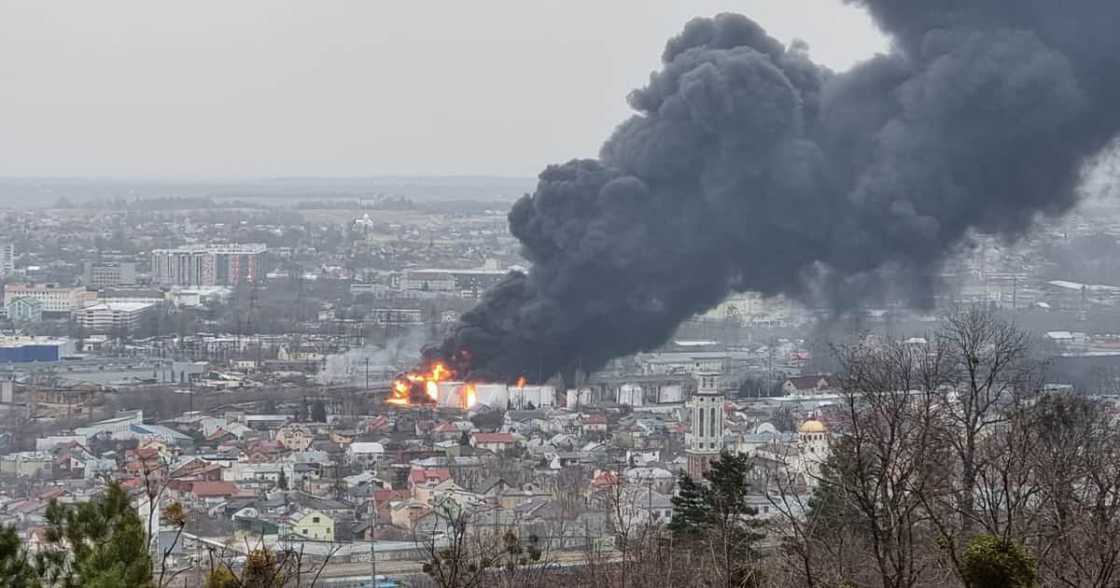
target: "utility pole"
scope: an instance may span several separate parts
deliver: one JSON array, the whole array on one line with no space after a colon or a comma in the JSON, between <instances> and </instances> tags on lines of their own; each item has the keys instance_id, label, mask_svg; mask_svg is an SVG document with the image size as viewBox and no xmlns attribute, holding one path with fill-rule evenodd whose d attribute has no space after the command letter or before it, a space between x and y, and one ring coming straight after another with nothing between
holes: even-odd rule
<instances>
[{"instance_id":1,"label":"utility pole","mask_svg":"<svg viewBox=\"0 0 1120 588\"><path fill-rule=\"evenodd\" d=\"M377 575L376 552L375 550L377 513L376 488L374 488L374 493L370 496L373 503L370 528L370 548L371 570L371 577L370 588L377 588Z\"/></svg>"}]
</instances>

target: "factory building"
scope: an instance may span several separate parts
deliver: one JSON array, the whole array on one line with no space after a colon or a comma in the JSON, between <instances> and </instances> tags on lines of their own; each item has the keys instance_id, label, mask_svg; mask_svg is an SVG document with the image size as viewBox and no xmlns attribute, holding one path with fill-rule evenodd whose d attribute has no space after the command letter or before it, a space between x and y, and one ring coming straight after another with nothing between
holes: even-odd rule
<instances>
[{"instance_id":1,"label":"factory building","mask_svg":"<svg viewBox=\"0 0 1120 588\"><path fill-rule=\"evenodd\" d=\"M417 325L424 323L424 313L422 309L380 308L374 308L366 319L378 325Z\"/></svg>"},{"instance_id":2,"label":"factory building","mask_svg":"<svg viewBox=\"0 0 1120 588\"><path fill-rule=\"evenodd\" d=\"M48 362L60 361L64 357L72 353L73 345L70 340L41 337L18 336L11 336L7 337L0 337L0 363L15 363Z\"/></svg>"},{"instance_id":3,"label":"factory building","mask_svg":"<svg viewBox=\"0 0 1120 588\"><path fill-rule=\"evenodd\" d=\"M481 269L423 269L406 271L392 277L391 282L397 289L407 291L435 292L465 296L476 296L500 282L509 272L494 268L483 268Z\"/></svg>"}]
</instances>

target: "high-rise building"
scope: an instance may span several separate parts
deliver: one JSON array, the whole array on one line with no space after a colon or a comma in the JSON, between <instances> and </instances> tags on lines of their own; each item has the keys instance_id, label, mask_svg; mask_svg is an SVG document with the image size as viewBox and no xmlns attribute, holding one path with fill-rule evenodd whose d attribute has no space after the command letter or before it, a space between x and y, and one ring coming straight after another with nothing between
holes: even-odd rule
<instances>
[{"instance_id":1,"label":"high-rise building","mask_svg":"<svg viewBox=\"0 0 1120 588\"><path fill-rule=\"evenodd\" d=\"M262 258L267 248L262 244L221 244L215 245L187 246L174 249L161 249L152 251L152 272L155 282L162 285L195 286L233 286L257 281L261 275Z\"/></svg>"},{"instance_id":2,"label":"high-rise building","mask_svg":"<svg viewBox=\"0 0 1120 588\"><path fill-rule=\"evenodd\" d=\"M15 268L15 252L14 245L10 242L0 242L0 277L4 277L13 273Z\"/></svg>"},{"instance_id":3,"label":"high-rise building","mask_svg":"<svg viewBox=\"0 0 1120 588\"><path fill-rule=\"evenodd\" d=\"M686 452L688 474L698 480L709 469L711 462L718 458L723 447L724 410L724 397L719 388L719 374L715 372L701 372L697 374L698 388L688 402L690 417L690 429L686 439L687 445Z\"/></svg>"}]
</instances>

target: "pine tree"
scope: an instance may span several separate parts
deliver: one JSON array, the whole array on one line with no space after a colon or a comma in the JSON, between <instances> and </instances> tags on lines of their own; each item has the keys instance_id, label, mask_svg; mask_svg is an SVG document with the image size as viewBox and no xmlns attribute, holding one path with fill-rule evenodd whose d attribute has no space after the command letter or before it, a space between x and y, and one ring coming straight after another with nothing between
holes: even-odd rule
<instances>
[{"instance_id":1,"label":"pine tree","mask_svg":"<svg viewBox=\"0 0 1120 588\"><path fill-rule=\"evenodd\" d=\"M0 585L10 588L40 588L42 585L31 564L26 549L22 546L15 528L3 525L0 529Z\"/></svg>"},{"instance_id":2,"label":"pine tree","mask_svg":"<svg viewBox=\"0 0 1120 588\"><path fill-rule=\"evenodd\" d=\"M46 513L46 535L47 545L36 557L36 566L40 575L47 584L64 588L113 587L125 586L143 588L152 585L152 560L148 548L148 537L137 511L132 508L128 494L118 483L112 483L105 494L89 502L72 506L51 502Z\"/></svg>"},{"instance_id":3,"label":"pine tree","mask_svg":"<svg viewBox=\"0 0 1120 588\"><path fill-rule=\"evenodd\" d=\"M752 563L759 557L754 545L765 536L759 530L763 523L755 517L758 511L750 505L748 477L751 467L748 455L723 451L704 474L702 482L698 482L685 472L680 478L678 495L672 498L673 516L669 528L676 536L695 548L699 555L709 554L725 585L730 586L750 585L755 569Z\"/></svg>"},{"instance_id":4,"label":"pine tree","mask_svg":"<svg viewBox=\"0 0 1120 588\"><path fill-rule=\"evenodd\" d=\"M694 480L688 473L682 473L679 478L677 495L672 497L673 515L668 527L674 534L685 536L696 536L706 527L709 519L709 508L705 501L703 485Z\"/></svg>"}]
</instances>

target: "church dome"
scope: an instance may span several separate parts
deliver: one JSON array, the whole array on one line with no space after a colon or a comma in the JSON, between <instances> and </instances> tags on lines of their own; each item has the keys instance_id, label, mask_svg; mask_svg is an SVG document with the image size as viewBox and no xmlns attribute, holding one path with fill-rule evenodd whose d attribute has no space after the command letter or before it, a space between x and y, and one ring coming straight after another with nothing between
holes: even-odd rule
<instances>
[{"instance_id":1,"label":"church dome","mask_svg":"<svg viewBox=\"0 0 1120 588\"><path fill-rule=\"evenodd\" d=\"M820 420L811 419L806 421L799 427L799 432L803 434L814 433L824 433L828 430Z\"/></svg>"}]
</instances>

